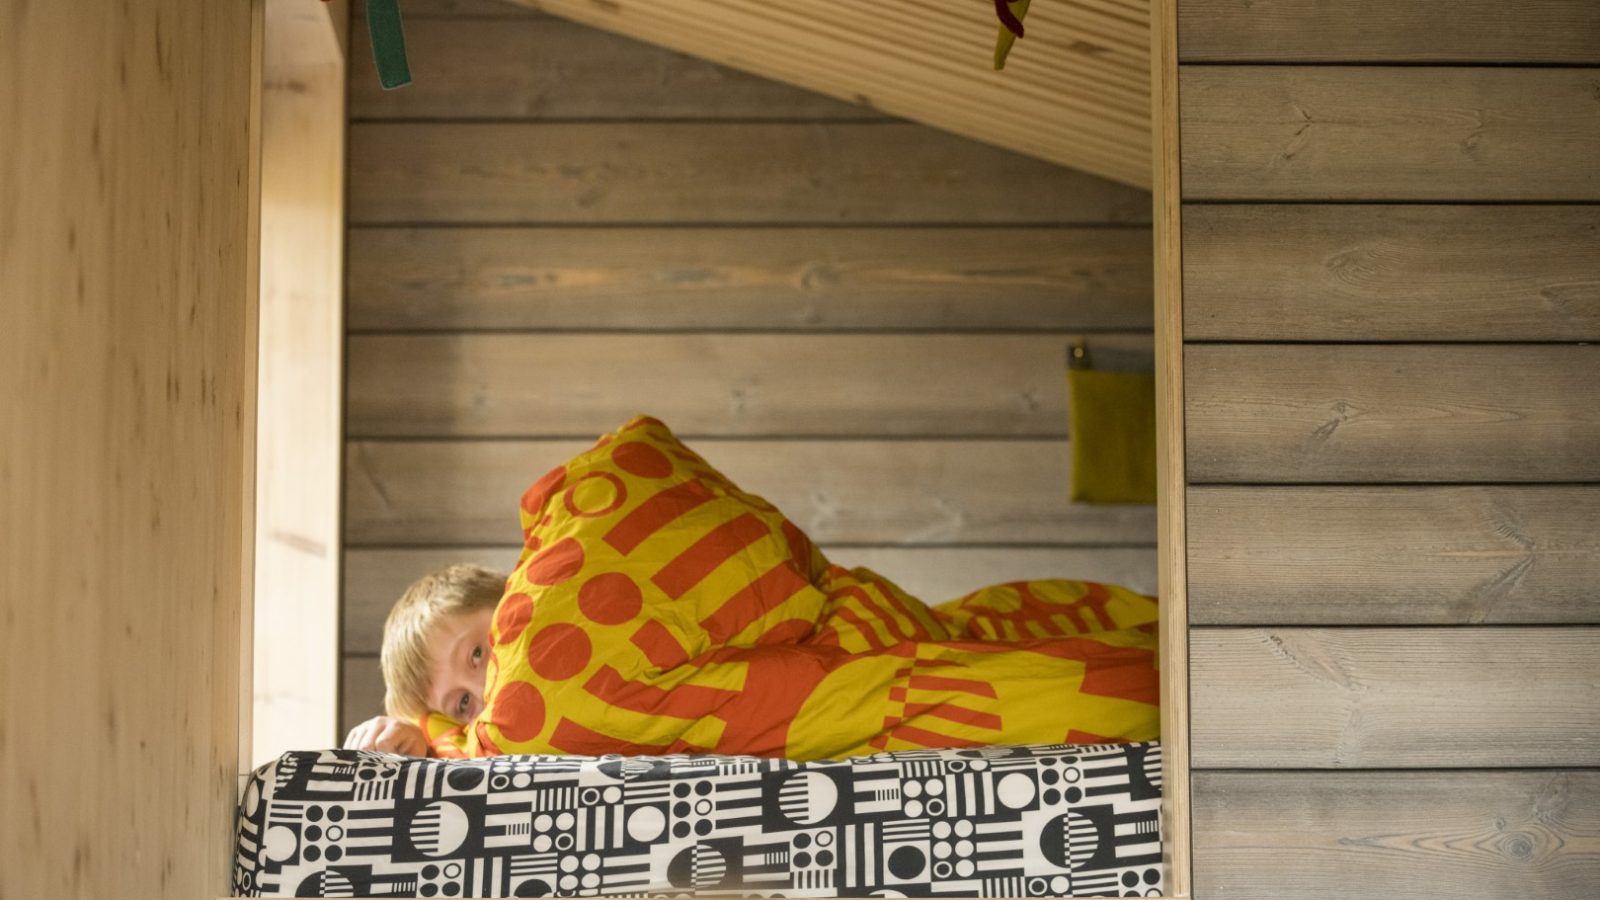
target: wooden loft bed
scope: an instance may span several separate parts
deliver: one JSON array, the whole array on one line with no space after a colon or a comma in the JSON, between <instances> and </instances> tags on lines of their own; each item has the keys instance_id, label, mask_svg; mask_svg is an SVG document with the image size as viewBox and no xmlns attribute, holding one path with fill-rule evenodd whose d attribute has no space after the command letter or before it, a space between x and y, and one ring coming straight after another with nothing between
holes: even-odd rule
<instances>
[{"instance_id":1,"label":"wooden loft bed","mask_svg":"<svg viewBox=\"0 0 1600 900\"><path fill-rule=\"evenodd\" d=\"M1595 582L1600 321L1593 298L1600 121L1586 92L1600 66L1600 16L1583 0L1527 3L1515 28L1495 28L1500 3L1360 3L1334 19L1314 0L1275 0L1269 17L1227 0L1160 0L1153 9L1158 362L1162 424L1162 588L1169 681L1164 701L1171 896L1587 897L1600 874ZM16 60L18 103L0 101L1 295L23 298L0 334L8 374L0 483L6 563L0 570L0 692L11 722L0 729L0 881L7 896L219 897L226 892L239 775L250 768L257 304L256 183L271 167L255 156L265 91L305 85L261 79L263 31L287 3L207 4L156 0L114 17L52 4L0 34L0 59ZM1306 122L1284 124L1282 108L1307 110Z\"/></svg>"}]
</instances>

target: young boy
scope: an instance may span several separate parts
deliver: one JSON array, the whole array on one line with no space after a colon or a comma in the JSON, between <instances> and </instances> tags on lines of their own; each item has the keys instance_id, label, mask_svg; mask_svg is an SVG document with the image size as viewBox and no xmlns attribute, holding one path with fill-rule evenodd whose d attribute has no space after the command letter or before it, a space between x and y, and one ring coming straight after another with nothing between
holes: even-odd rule
<instances>
[{"instance_id":1,"label":"young boy","mask_svg":"<svg viewBox=\"0 0 1600 900\"><path fill-rule=\"evenodd\" d=\"M506 575L474 565L457 563L433 571L411 585L389 613L385 624L380 662L387 688L385 698L386 715L372 718L351 730L343 745L348 749L371 750L421 757L429 755L428 741L418 722L434 711L460 722L470 722L484 707L485 672L490 652L490 631L494 611L505 587Z\"/></svg>"}]
</instances>

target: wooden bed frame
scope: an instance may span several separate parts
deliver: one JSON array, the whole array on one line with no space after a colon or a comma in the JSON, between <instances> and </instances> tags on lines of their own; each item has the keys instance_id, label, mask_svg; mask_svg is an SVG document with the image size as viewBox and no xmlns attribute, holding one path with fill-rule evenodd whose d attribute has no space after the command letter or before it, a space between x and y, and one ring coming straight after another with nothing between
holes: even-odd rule
<instances>
[{"instance_id":1,"label":"wooden bed frame","mask_svg":"<svg viewBox=\"0 0 1600 900\"><path fill-rule=\"evenodd\" d=\"M302 207L308 203L320 204L321 228L308 233L303 207L299 216L274 218L270 204L263 205L262 372L296 361L303 372L308 357L305 341L315 339L317 348L342 348L343 137L345 35L332 27L342 11L330 7L331 20L318 21L303 15L313 0L268 3L263 101L263 194L287 186L299 192ZM1187 616L1185 594L1181 300L1176 189L1176 44L1171 28L1155 27L1151 68L1155 85L1155 244L1159 505L1159 585L1162 606L1162 730L1164 747L1164 831L1167 851L1167 897L1188 898L1190 889ZM289 446L258 442L257 562L300 555L299 566L257 577L257 590L316 599L276 621L319 623L327 639L337 637L338 553L310 552L304 540L286 548L274 545L278 535L321 519L322 547L338 546L338 503L288 509L300 522L272 522L265 501L277 484L294 497L293 487L312 479L325 484L327 462L341 459L339 427L327 427L330 410L325 404L275 403L265 382L259 402L263 433L291 426L304 437ZM255 685L257 715L284 709L286 716L270 725L280 740L289 723L314 717L299 733L333 735L333 682L328 639L297 642L271 652L289 655L266 667L244 654L240 679L250 685L252 678L271 677L273 685ZM315 365L314 378L326 379L314 395L330 405L337 422L341 372L337 358ZM241 782L268 749L252 747L250 705L240 719ZM325 309L294 327L273 308L293 295L303 314L310 297ZM304 179L289 179L340 160L339 177L324 174L308 187ZM1156 22L1171 21L1173 0L1156 3ZM273 42L282 39L294 41L295 53L277 53ZM297 282L277 287L275 268L292 275ZM337 498L337 472L325 497ZM257 615L254 622L271 629L273 621Z\"/></svg>"},{"instance_id":2,"label":"wooden bed frame","mask_svg":"<svg viewBox=\"0 0 1600 900\"><path fill-rule=\"evenodd\" d=\"M273 558L295 562L256 576L256 591L309 599L273 618L245 616L240 675L243 698L240 727L240 784L269 750L265 744L252 748L252 713L272 716L273 735L306 734L305 746L339 739L334 733L335 680L327 663L338 656L328 643L337 638L338 554L338 470L331 475L330 502L314 506L273 507L268 498L281 486L285 497L303 495L295 486L328 483L327 463L341 460L340 401L342 339L344 152L345 43L343 2L321 4L308 0L271 0L267 7L263 84L262 191L293 190L298 214L278 217L265 202L262 215L261 372L292 363L303 373L293 390L319 399L315 404L275 402L265 379L258 402L262 434L293 428L299 439L276 445L258 439L257 564ZM1176 52L1173 31L1158 24L1172 19L1174 0L1156 2L1152 63L1155 130L1156 357L1158 396L1159 570L1162 662L1163 806L1168 898L1188 898L1190 886L1187 623L1184 568L1182 353L1176 138ZM324 632L270 651L279 655L268 664L251 659L252 622L259 627ZM289 318L278 308L292 297L300 314ZM294 52L282 52L274 42L292 42ZM303 539L306 529L315 527L318 540ZM316 206L321 215L307 217L307 206ZM337 176L325 171L337 159Z\"/></svg>"}]
</instances>

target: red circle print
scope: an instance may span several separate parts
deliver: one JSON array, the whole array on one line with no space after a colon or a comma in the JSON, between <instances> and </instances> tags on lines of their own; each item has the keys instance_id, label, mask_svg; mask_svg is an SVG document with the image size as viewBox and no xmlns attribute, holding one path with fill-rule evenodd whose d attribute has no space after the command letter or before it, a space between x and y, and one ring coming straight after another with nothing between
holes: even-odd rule
<instances>
[{"instance_id":1,"label":"red circle print","mask_svg":"<svg viewBox=\"0 0 1600 900\"><path fill-rule=\"evenodd\" d=\"M622 470L644 478L661 478L670 475L673 470L673 464L663 453L651 445L636 441L630 441L618 445L612 452L612 460Z\"/></svg>"},{"instance_id":2,"label":"red circle print","mask_svg":"<svg viewBox=\"0 0 1600 900\"><path fill-rule=\"evenodd\" d=\"M545 707L543 697L533 685L519 681L513 681L504 685L496 698L492 717L502 736L514 742L524 742L538 735L544 725ZM480 732L480 742L485 736Z\"/></svg>"},{"instance_id":3,"label":"red circle print","mask_svg":"<svg viewBox=\"0 0 1600 900\"><path fill-rule=\"evenodd\" d=\"M478 740L478 756L497 756L503 753L496 743L490 737L485 723L479 722L474 729Z\"/></svg>"},{"instance_id":4,"label":"red circle print","mask_svg":"<svg viewBox=\"0 0 1600 900\"><path fill-rule=\"evenodd\" d=\"M529 560L524 571L524 577L530 584L545 586L555 585L567 581L580 571L584 562L583 548L575 539L565 538L539 553Z\"/></svg>"},{"instance_id":5,"label":"red circle print","mask_svg":"<svg viewBox=\"0 0 1600 900\"><path fill-rule=\"evenodd\" d=\"M505 644L515 641L526 627L531 619L533 603L531 597L524 593L518 593L504 599L496 613L495 620L496 643Z\"/></svg>"},{"instance_id":6,"label":"red circle print","mask_svg":"<svg viewBox=\"0 0 1600 900\"><path fill-rule=\"evenodd\" d=\"M564 486L567 473L564 466L551 470L534 483L524 494L521 501L522 507L529 515L537 517L556 493Z\"/></svg>"},{"instance_id":7,"label":"red circle print","mask_svg":"<svg viewBox=\"0 0 1600 900\"><path fill-rule=\"evenodd\" d=\"M591 645L589 637L579 626L567 623L556 623L543 628L531 639L528 649L529 664L535 673L550 681L564 680L580 673L589 662L591 655Z\"/></svg>"},{"instance_id":8,"label":"red circle print","mask_svg":"<svg viewBox=\"0 0 1600 900\"><path fill-rule=\"evenodd\" d=\"M580 611L590 620L603 625L615 625L627 622L637 616L642 607L642 595L638 586L626 575L615 571L593 576L580 587L578 597Z\"/></svg>"},{"instance_id":9,"label":"red circle print","mask_svg":"<svg viewBox=\"0 0 1600 900\"><path fill-rule=\"evenodd\" d=\"M577 517L590 518L606 515L622 506L626 499L626 489L621 479L608 471L586 474L567 490L563 496L563 501L568 512Z\"/></svg>"}]
</instances>

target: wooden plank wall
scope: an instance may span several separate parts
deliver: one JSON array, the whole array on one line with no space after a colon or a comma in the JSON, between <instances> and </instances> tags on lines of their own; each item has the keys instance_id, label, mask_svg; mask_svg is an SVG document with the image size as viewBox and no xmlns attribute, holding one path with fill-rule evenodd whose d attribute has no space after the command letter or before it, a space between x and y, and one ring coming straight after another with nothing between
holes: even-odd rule
<instances>
[{"instance_id":1,"label":"wooden plank wall","mask_svg":"<svg viewBox=\"0 0 1600 900\"><path fill-rule=\"evenodd\" d=\"M1187 444L1195 898L1592 897L1600 876L1600 431L1600 93L1600 6L1585 0L1431 2L1427 0L1178 0Z\"/></svg>"},{"instance_id":2,"label":"wooden plank wall","mask_svg":"<svg viewBox=\"0 0 1600 900\"><path fill-rule=\"evenodd\" d=\"M928 599L944 599L990 581L1043 576L1098 578L1155 590L1153 509L1069 505L1064 363L1070 337L1083 334L1100 363L1149 367L1152 288L1148 193L884 116L879 113L516 7L437 0L405 7L415 86L382 93L365 54L352 54L343 716L347 724L377 712L382 692L375 664L383 614L409 580L441 562L466 558L506 566L516 557L516 499L529 482L635 412L658 414L737 481L777 503L843 563L872 565ZM367 40L355 18L351 45Z\"/></svg>"},{"instance_id":3,"label":"wooden plank wall","mask_svg":"<svg viewBox=\"0 0 1600 900\"><path fill-rule=\"evenodd\" d=\"M248 630L254 401L255 193L262 4L150 0L126 5L6 3L0 19L0 364L0 782L0 898L202 898L228 895L240 755L241 680L248 709L248 663L241 664L241 632Z\"/></svg>"}]
</instances>

